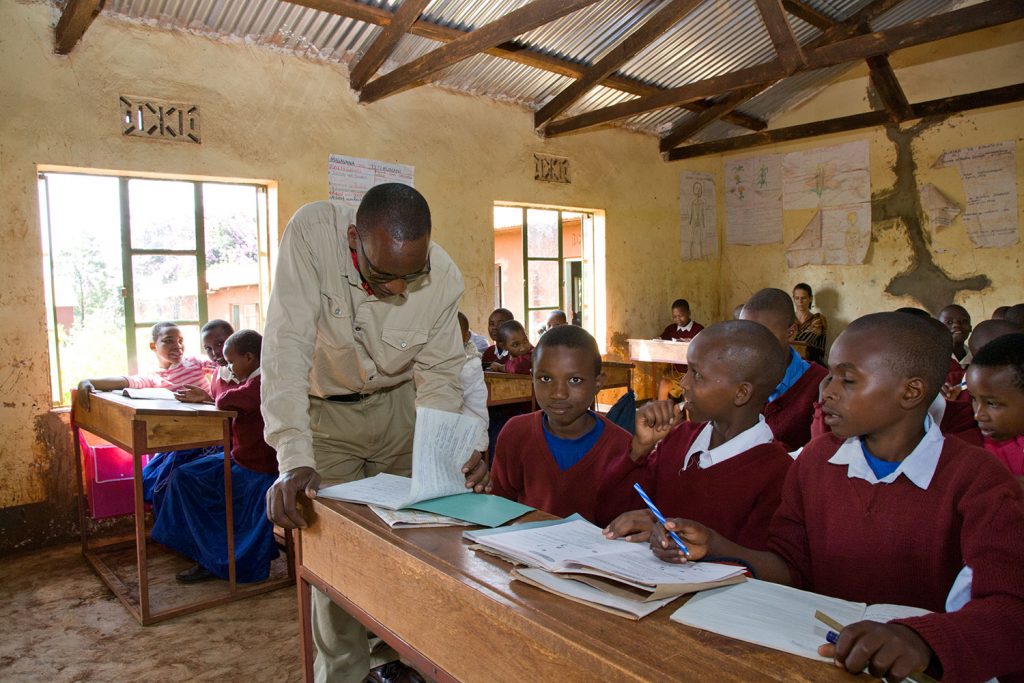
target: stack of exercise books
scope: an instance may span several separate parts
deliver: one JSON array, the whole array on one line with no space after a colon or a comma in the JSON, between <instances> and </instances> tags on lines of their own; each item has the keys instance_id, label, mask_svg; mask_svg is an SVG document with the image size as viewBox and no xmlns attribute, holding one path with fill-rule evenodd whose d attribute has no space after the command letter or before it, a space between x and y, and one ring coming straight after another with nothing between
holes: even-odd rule
<instances>
[{"instance_id":1,"label":"stack of exercise books","mask_svg":"<svg viewBox=\"0 0 1024 683\"><path fill-rule=\"evenodd\" d=\"M745 581L742 567L709 562L677 564L663 562L653 555L648 544L605 539L602 529L575 515L567 519L517 525L505 528L464 532L463 537L474 543L473 548L502 558L514 564L513 578L581 603L636 620L648 615L682 595Z\"/></svg>"}]
</instances>

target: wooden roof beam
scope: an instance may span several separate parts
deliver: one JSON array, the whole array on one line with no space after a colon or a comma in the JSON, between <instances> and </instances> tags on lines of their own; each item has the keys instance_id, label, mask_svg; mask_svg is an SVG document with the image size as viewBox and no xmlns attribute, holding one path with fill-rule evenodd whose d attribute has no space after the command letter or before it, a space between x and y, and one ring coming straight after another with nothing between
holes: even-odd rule
<instances>
[{"instance_id":1,"label":"wooden roof beam","mask_svg":"<svg viewBox=\"0 0 1024 683\"><path fill-rule=\"evenodd\" d=\"M702 0L672 0L635 30L586 71L573 83L564 89L535 113L534 125L538 128L567 109L581 97L677 23L699 5Z\"/></svg>"},{"instance_id":2,"label":"wooden roof beam","mask_svg":"<svg viewBox=\"0 0 1024 683\"><path fill-rule=\"evenodd\" d=\"M356 91L360 90L390 55L430 0L405 0L394 14L392 19L383 29L368 49L350 71L350 86Z\"/></svg>"},{"instance_id":3,"label":"wooden roof beam","mask_svg":"<svg viewBox=\"0 0 1024 683\"><path fill-rule=\"evenodd\" d=\"M778 62L786 70L792 72L804 63L804 55L800 45L793 33L784 11L780 0L756 0L757 7L776 51Z\"/></svg>"},{"instance_id":4,"label":"wooden roof beam","mask_svg":"<svg viewBox=\"0 0 1024 683\"><path fill-rule=\"evenodd\" d=\"M805 68L811 70L861 59L958 35L1024 18L1024 3L1019 0L988 0L979 4L911 22L889 29L852 37L805 51ZM545 136L556 136L584 129L733 90L759 85L765 86L787 75L785 67L777 59L766 63L742 69L604 108L553 122L544 129Z\"/></svg>"},{"instance_id":5,"label":"wooden roof beam","mask_svg":"<svg viewBox=\"0 0 1024 683\"><path fill-rule=\"evenodd\" d=\"M800 0L782 0L782 4L784 8L788 13L821 30L826 30L830 28L835 24L834 20L810 6Z\"/></svg>"},{"instance_id":6,"label":"wooden roof beam","mask_svg":"<svg viewBox=\"0 0 1024 683\"><path fill-rule=\"evenodd\" d=\"M434 74L474 55L595 3L600 0L533 0L533 1L426 54L367 84L360 92L360 102L372 102L419 85Z\"/></svg>"},{"instance_id":7,"label":"wooden roof beam","mask_svg":"<svg viewBox=\"0 0 1024 683\"><path fill-rule=\"evenodd\" d=\"M667 160L672 161L695 158L712 154L730 152L782 142L885 125L890 121L888 111L873 111L828 120L776 129L677 148L667 154ZM1010 86L923 102L911 105L910 119L953 114L974 109L1016 102L1024 100L1024 83Z\"/></svg>"},{"instance_id":8,"label":"wooden roof beam","mask_svg":"<svg viewBox=\"0 0 1024 683\"><path fill-rule=\"evenodd\" d=\"M913 111L886 55L869 56L866 60L870 70L870 80L892 122L897 123L913 117Z\"/></svg>"},{"instance_id":9,"label":"wooden roof beam","mask_svg":"<svg viewBox=\"0 0 1024 683\"><path fill-rule=\"evenodd\" d=\"M68 0L58 21L55 31L55 51L59 54L68 55L81 39L105 4L105 0Z\"/></svg>"},{"instance_id":10,"label":"wooden roof beam","mask_svg":"<svg viewBox=\"0 0 1024 683\"><path fill-rule=\"evenodd\" d=\"M536 52L514 42L506 42L486 50L486 54L571 78L581 78L586 68L574 62ZM386 26L393 20L394 14L388 10L360 3L355 0L285 0L293 4L380 26ZM413 23L408 32L413 35L443 43L449 43L467 34L467 32L433 23L420 19ZM641 81L612 73L597 85L639 96L652 95L665 89ZM733 124L753 130L763 130L768 124L757 118L736 111L723 118ZM697 101L683 106L690 111L701 112L711 106L711 102Z\"/></svg>"},{"instance_id":11,"label":"wooden roof beam","mask_svg":"<svg viewBox=\"0 0 1024 683\"><path fill-rule=\"evenodd\" d=\"M677 125L666 135L659 140L659 147L662 152L666 152L672 149L718 120L727 113L764 90L759 86L755 86L734 91L730 93L722 100L705 111Z\"/></svg>"}]
</instances>

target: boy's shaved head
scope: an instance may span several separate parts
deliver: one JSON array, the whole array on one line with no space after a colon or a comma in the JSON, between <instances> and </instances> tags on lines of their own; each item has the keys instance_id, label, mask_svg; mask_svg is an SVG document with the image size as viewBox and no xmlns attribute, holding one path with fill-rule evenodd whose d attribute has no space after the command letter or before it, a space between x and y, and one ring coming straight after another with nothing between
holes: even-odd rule
<instances>
[{"instance_id":1,"label":"boy's shaved head","mask_svg":"<svg viewBox=\"0 0 1024 683\"><path fill-rule=\"evenodd\" d=\"M843 334L867 334L885 341L883 353L885 362L898 377L921 377L926 382L929 393L934 397L944 383L953 349L953 341L946 327L935 319L926 319L898 312L884 312L866 315L853 321Z\"/></svg>"},{"instance_id":2,"label":"boy's shaved head","mask_svg":"<svg viewBox=\"0 0 1024 683\"><path fill-rule=\"evenodd\" d=\"M538 363L538 358L544 349L552 347L563 347L582 350L592 355L595 375L600 375L603 369L601 355L595 338L583 328L569 325L560 325L550 329L541 336L533 352L534 365Z\"/></svg>"},{"instance_id":3,"label":"boy's shaved head","mask_svg":"<svg viewBox=\"0 0 1024 683\"><path fill-rule=\"evenodd\" d=\"M972 360L971 366L995 368L1000 367L1008 367L1012 374L1014 386L1024 392L1024 333L1013 333L1000 336L982 347Z\"/></svg>"},{"instance_id":4,"label":"boy's shaved head","mask_svg":"<svg viewBox=\"0 0 1024 683\"><path fill-rule=\"evenodd\" d=\"M357 232L364 237L372 231L384 231L394 240L398 242L415 241L431 235L431 219L428 205L424 197L412 187L399 183L385 183L374 187L367 191L359 205L356 215Z\"/></svg>"},{"instance_id":5,"label":"boy's shaved head","mask_svg":"<svg viewBox=\"0 0 1024 683\"><path fill-rule=\"evenodd\" d=\"M781 289L773 288L764 288L752 295L743 305L743 312L756 312L769 313L774 316L778 316L781 321L788 325L796 321L795 309L790 295Z\"/></svg>"},{"instance_id":6,"label":"boy's shaved head","mask_svg":"<svg viewBox=\"0 0 1024 683\"><path fill-rule=\"evenodd\" d=\"M979 322L973 329L968 341L968 344L972 354L976 355L984 347L994 340L1005 335L1024 332L1024 328L1014 324L1004 319L991 319Z\"/></svg>"},{"instance_id":7,"label":"boy's shaved head","mask_svg":"<svg viewBox=\"0 0 1024 683\"><path fill-rule=\"evenodd\" d=\"M1009 307L1005 313L1005 319L1017 325L1024 326L1024 303L1019 303Z\"/></svg>"},{"instance_id":8,"label":"boy's shaved head","mask_svg":"<svg viewBox=\"0 0 1024 683\"><path fill-rule=\"evenodd\" d=\"M520 322L513 320L508 320L502 323L501 323L498 329L499 338L504 340L508 334L519 332L525 335L526 333L525 329Z\"/></svg>"},{"instance_id":9,"label":"boy's shaved head","mask_svg":"<svg viewBox=\"0 0 1024 683\"><path fill-rule=\"evenodd\" d=\"M225 342L225 347L231 347L236 353L250 353L254 355L258 358L261 353L262 341L262 337L257 331L248 329L243 329L232 334Z\"/></svg>"},{"instance_id":10,"label":"boy's shaved head","mask_svg":"<svg viewBox=\"0 0 1024 683\"><path fill-rule=\"evenodd\" d=\"M731 320L714 324L703 330L694 338L695 344L699 338L701 346L706 348L710 345L717 349L716 358L729 366L732 378L737 381L751 383L755 388L755 396L763 402L784 377L789 359L771 332L763 325L748 320Z\"/></svg>"}]
</instances>

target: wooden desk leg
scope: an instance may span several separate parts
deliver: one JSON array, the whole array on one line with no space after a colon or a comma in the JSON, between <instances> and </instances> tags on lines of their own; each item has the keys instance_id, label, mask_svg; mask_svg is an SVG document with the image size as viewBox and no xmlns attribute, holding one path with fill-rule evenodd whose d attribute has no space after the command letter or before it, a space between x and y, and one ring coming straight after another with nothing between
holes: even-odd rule
<instances>
[{"instance_id":1,"label":"wooden desk leg","mask_svg":"<svg viewBox=\"0 0 1024 683\"><path fill-rule=\"evenodd\" d=\"M227 544L229 593L234 594L236 590L236 576L235 553L233 519L232 479L231 474L232 470L230 418L224 418L223 423L224 434L225 504L226 528Z\"/></svg>"},{"instance_id":2,"label":"wooden desk leg","mask_svg":"<svg viewBox=\"0 0 1024 683\"><path fill-rule=\"evenodd\" d=\"M81 544L83 556L89 551L88 539L88 531L85 510L85 489L83 483L83 470L82 455L80 441L80 430L72 421L72 435L76 466L75 470L77 481L76 487L78 492L78 519L80 528Z\"/></svg>"},{"instance_id":3,"label":"wooden desk leg","mask_svg":"<svg viewBox=\"0 0 1024 683\"><path fill-rule=\"evenodd\" d=\"M312 683L314 679L314 647L312 637L311 610L311 584L305 579L304 570L301 563L301 531L294 531L297 538L297 565L296 577L300 638L300 643L303 671L303 682Z\"/></svg>"},{"instance_id":4,"label":"wooden desk leg","mask_svg":"<svg viewBox=\"0 0 1024 683\"><path fill-rule=\"evenodd\" d=\"M134 474L134 505L137 560L140 619L143 626L149 624L150 610L148 583L147 547L147 538L144 503L143 499L142 458L142 451L147 440L146 423L139 420L133 420L133 437L132 450Z\"/></svg>"}]
</instances>

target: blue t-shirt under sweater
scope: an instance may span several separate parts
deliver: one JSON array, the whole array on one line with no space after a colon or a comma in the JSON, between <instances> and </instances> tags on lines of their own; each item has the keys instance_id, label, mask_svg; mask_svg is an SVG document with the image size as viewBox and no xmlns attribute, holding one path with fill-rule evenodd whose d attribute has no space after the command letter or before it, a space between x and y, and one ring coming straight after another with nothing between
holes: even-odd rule
<instances>
[{"instance_id":1,"label":"blue t-shirt under sweater","mask_svg":"<svg viewBox=\"0 0 1024 683\"><path fill-rule=\"evenodd\" d=\"M900 465L902 461L898 461L892 462L880 459L872 455L868 450L863 440L861 440L862 451L866 461L878 480L882 480L896 470Z\"/></svg>"},{"instance_id":2,"label":"blue t-shirt under sweater","mask_svg":"<svg viewBox=\"0 0 1024 683\"><path fill-rule=\"evenodd\" d=\"M548 420L546 414L542 420L544 436L548 447L561 471L566 471L582 459L594 446L599 439L604 429L603 421L592 411L588 411L594 418L595 424L587 433L577 439L567 439L561 438L551 433L548 427Z\"/></svg>"}]
</instances>

